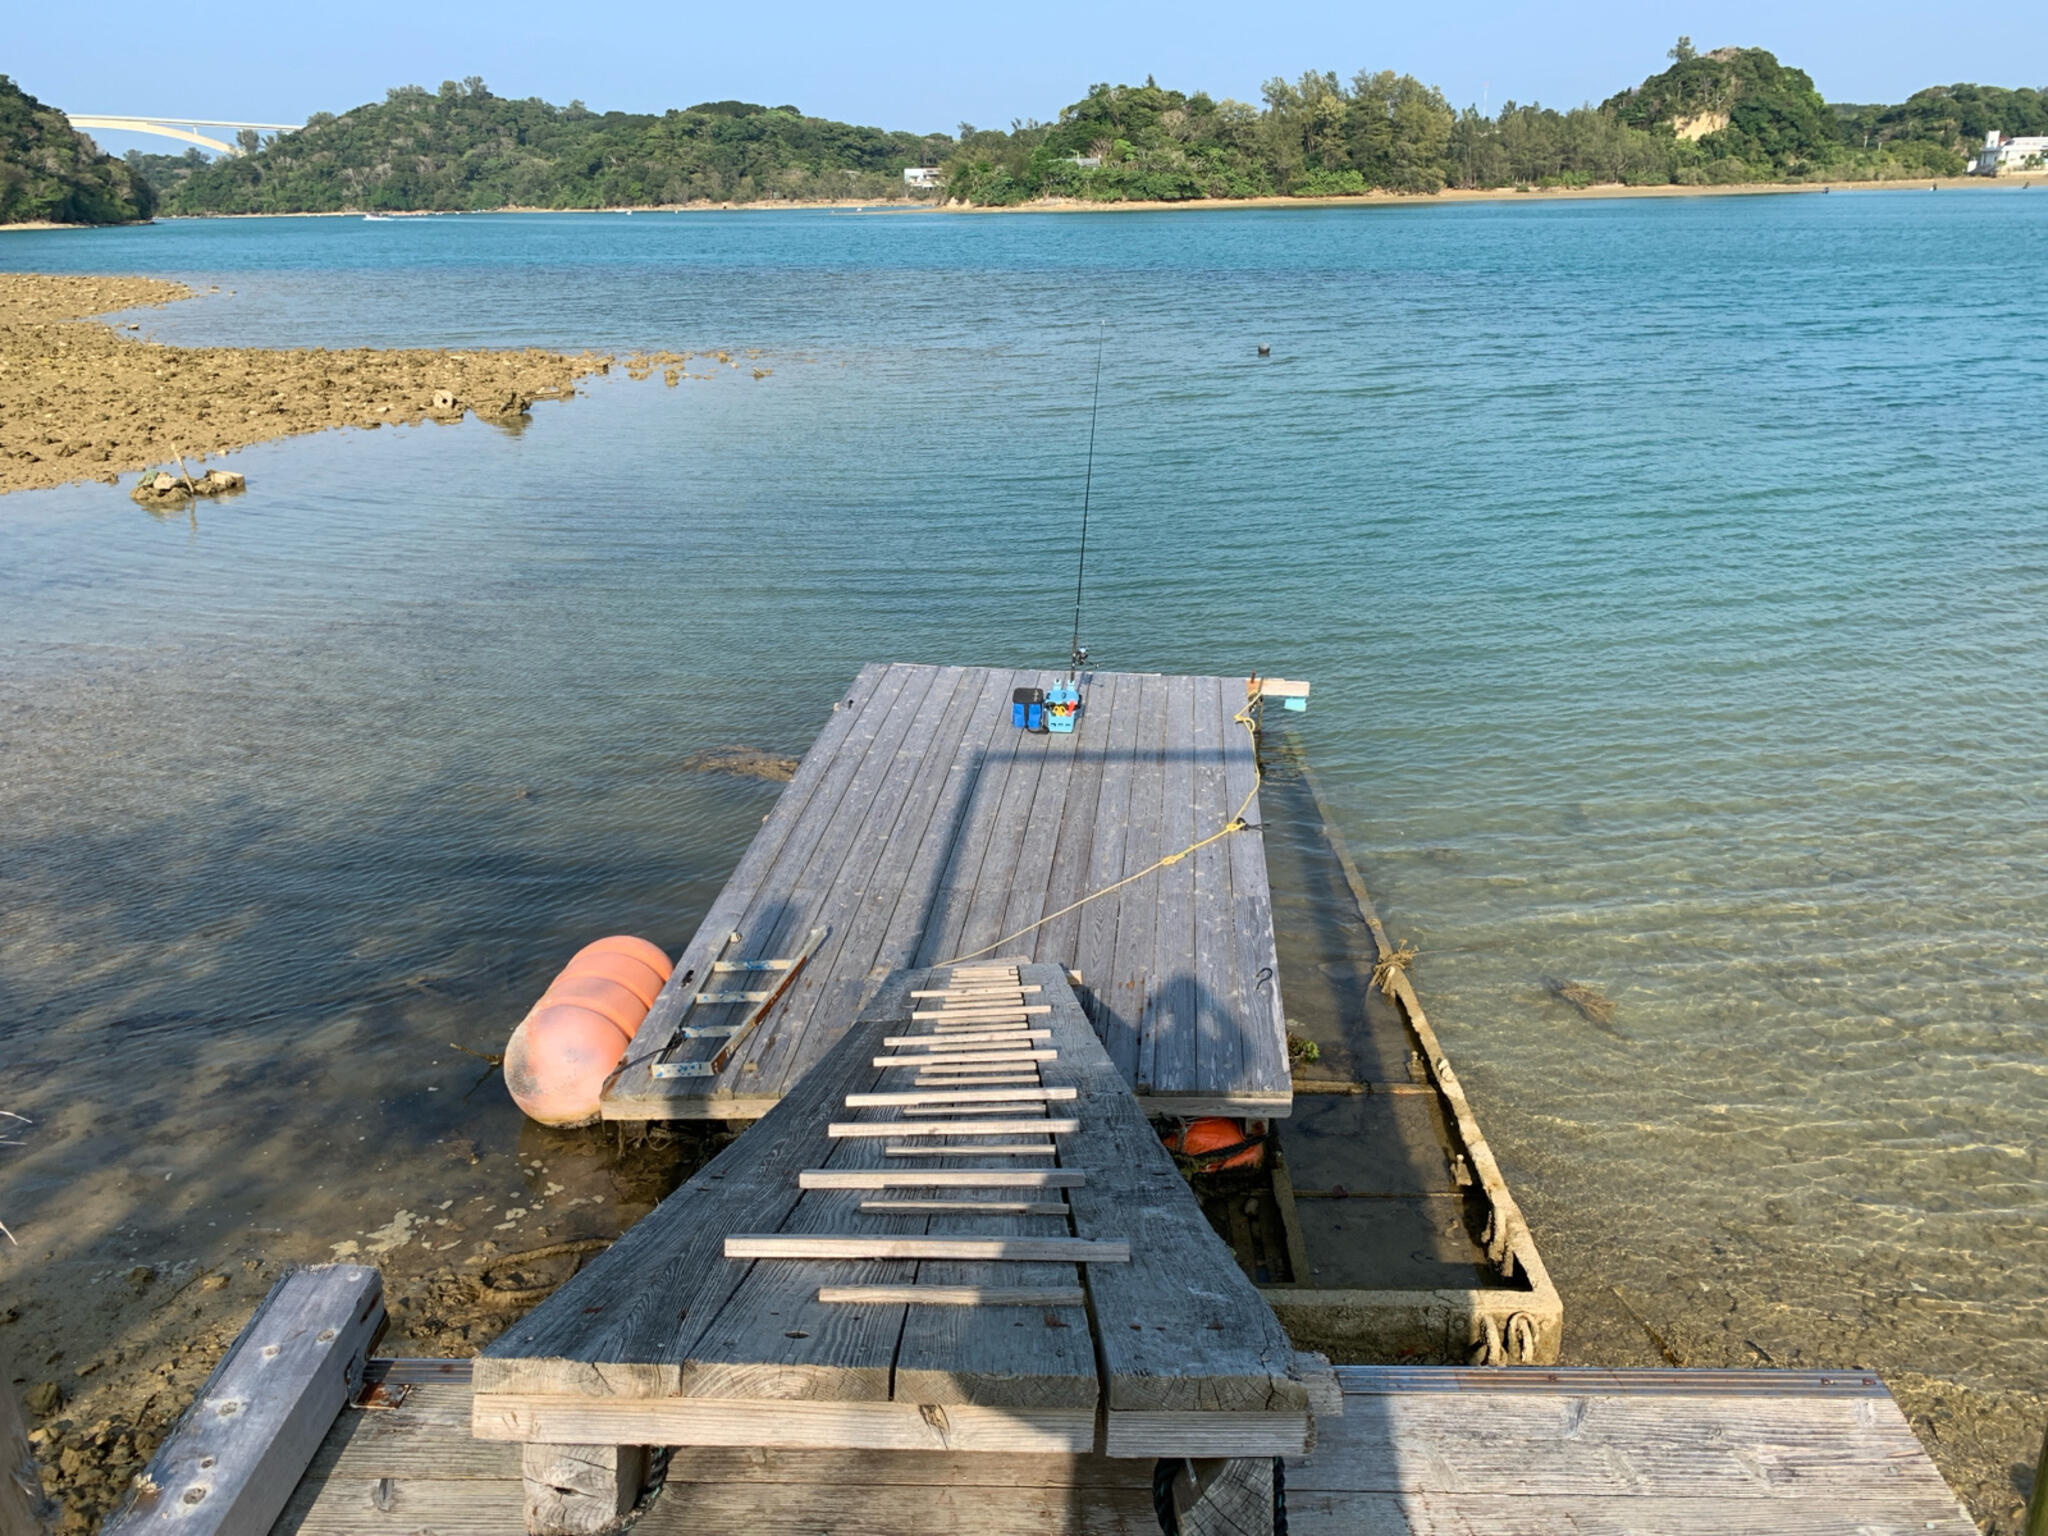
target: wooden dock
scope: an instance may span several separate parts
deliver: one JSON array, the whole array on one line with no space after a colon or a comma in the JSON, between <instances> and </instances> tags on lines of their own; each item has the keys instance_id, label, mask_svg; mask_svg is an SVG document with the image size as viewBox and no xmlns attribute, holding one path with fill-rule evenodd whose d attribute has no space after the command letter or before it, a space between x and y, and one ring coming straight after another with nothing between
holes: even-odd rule
<instances>
[{"instance_id":1,"label":"wooden dock","mask_svg":"<svg viewBox=\"0 0 2048 1536\"><path fill-rule=\"evenodd\" d=\"M602 1101L605 1119L756 1119L789 1093L888 972L971 957L1003 940L1002 951L1078 972L1084 1004L1115 1068L1155 1114L1287 1115L1291 1094L1264 849L1258 834L1256 743L1239 718L1246 706L1245 679L1083 672L1084 711L1073 734L1030 734L1011 725L1012 690L1064 681L1065 673L872 663L850 685L678 962ZM1251 824L1039 927L1042 920L1212 836L1240 813ZM785 992L771 999L761 966L802 956ZM661 1076L671 1062L707 1075Z\"/></svg>"},{"instance_id":2,"label":"wooden dock","mask_svg":"<svg viewBox=\"0 0 2048 1536\"><path fill-rule=\"evenodd\" d=\"M1523 1536L1649 1533L1665 1536L1974 1536L1975 1531L1880 1382L1864 1372L1336 1368L1345 1412L1320 1424L1315 1450L1285 1461L1287 1521L1294 1536L1469 1536L1476 1531ZM631 1528L640 1536L881 1536L1157 1536L1151 1464L1102 1457L899 1451L835 1452L716 1448L674 1452ZM522 1448L470 1437L469 1361L374 1361L369 1375L383 1402L410 1388L394 1409L342 1412L271 1531L272 1536L523 1536Z\"/></svg>"},{"instance_id":3,"label":"wooden dock","mask_svg":"<svg viewBox=\"0 0 2048 1536\"><path fill-rule=\"evenodd\" d=\"M617 1458L598 1524L630 1505L639 1446L958 1451L1123 1458L1268 1456L1304 1450L1312 1440L1315 1405L1335 1406L1335 1382L1318 1359L1298 1354L1215 1233L1086 1018L1059 965L993 963L896 973L789 1096L598 1259L493 1343L476 1363L475 1434L526 1443L528 1482L542 1491L589 1477L594 1446Z\"/></svg>"}]
</instances>

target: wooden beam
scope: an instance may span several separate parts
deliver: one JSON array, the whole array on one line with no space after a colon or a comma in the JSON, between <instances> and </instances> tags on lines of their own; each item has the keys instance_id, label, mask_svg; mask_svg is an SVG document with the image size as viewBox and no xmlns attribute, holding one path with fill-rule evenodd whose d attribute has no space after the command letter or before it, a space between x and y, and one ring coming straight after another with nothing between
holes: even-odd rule
<instances>
[{"instance_id":1,"label":"wooden beam","mask_svg":"<svg viewBox=\"0 0 2048 1536\"><path fill-rule=\"evenodd\" d=\"M905 1049L924 1052L924 1058L936 1060L966 1052L994 1050L1051 1048L1038 1043L1050 1038L1045 1032L1021 1030L1006 1032L973 1031L958 1037L947 1036L927 1037L904 1042L899 1048L899 1055Z\"/></svg>"},{"instance_id":2,"label":"wooden beam","mask_svg":"<svg viewBox=\"0 0 2048 1536\"><path fill-rule=\"evenodd\" d=\"M1050 1031L1017 1029L1013 1030L936 1033L885 1037L881 1043L888 1048L907 1046L930 1049L954 1049L976 1044L1050 1039Z\"/></svg>"},{"instance_id":3,"label":"wooden beam","mask_svg":"<svg viewBox=\"0 0 2048 1536\"><path fill-rule=\"evenodd\" d=\"M1311 1416L1301 1411L1150 1412L1110 1410L1105 1417L1105 1453L1114 1457L1129 1458L1181 1456L1208 1457L1300 1456L1308 1453L1315 1443Z\"/></svg>"},{"instance_id":4,"label":"wooden beam","mask_svg":"<svg viewBox=\"0 0 2048 1536\"><path fill-rule=\"evenodd\" d=\"M1096 1448L1096 1414L1091 1410L1017 1410L886 1402L849 1403L689 1398L632 1399L552 1395L479 1394L474 1400L472 1432L479 1439L591 1444L944 1451L955 1450L1060 1453L1090 1452Z\"/></svg>"},{"instance_id":5,"label":"wooden beam","mask_svg":"<svg viewBox=\"0 0 2048 1536\"><path fill-rule=\"evenodd\" d=\"M897 1157L1057 1156L1058 1147L1050 1142L1039 1144L971 1144L940 1146L916 1146L891 1144L884 1149L887 1156Z\"/></svg>"},{"instance_id":6,"label":"wooden beam","mask_svg":"<svg viewBox=\"0 0 2048 1536\"><path fill-rule=\"evenodd\" d=\"M829 1123L826 1134L833 1139L975 1135L1070 1134L1079 1128L1079 1121L1071 1119L986 1118L944 1122L866 1121Z\"/></svg>"},{"instance_id":7,"label":"wooden beam","mask_svg":"<svg viewBox=\"0 0 2048 1536\"><path fill-rule=\"evenodd\" d=\"M914 999L935 998L945 999L974 998L985 996L1020 996L1039 993L1042 989L1039 985L1020 985L1008 987L994 986L968 988L912 990L909 995Z\"/></svg>"},{"instance_id":8,"label":"wooden beam","mask_svg":"<svg viewBox=\"0 0 2048 1536\"><path fill-rule=\"evenodd\" d=\"M1046 1062L1056 1060L1058 1053L1054 1049L1023 1051L997 1051L954 1053L947 1055L947 1062L958 1064L1003 1064L1025 1062ZM932 1058L928 1054L911 1056L895 1055L873 1057L873 1065L879 1068L924 1067L930 1065Z\"/></svg>"},{"instance_id":9,"label":"wooden beam","mask_svg":"<svg viewBox=\"0 0 2048 1536\"><path fill-rule=\"evenodd\" d=\"M150 1461L127 1506L102 1528L106 1536L266 1536L337 1416L360 1383L367 1351L385 1321L379 1271L360 1265L322 1265L290 1272L273 1287L183 1418Z\"/></svg>"},{"instance_id":10,"label":"wooden beam","mask_svg":"<svg viewBox=\"0 0 2048 1536\"><path fill-rule=\"evenodd\" d=\"M1050 1013L1050 1004L1021 1004L1013 1007L980 1006L969 1008L926 1010L913 1009L911 1016L913 1020L935 1020L953 1022L987 1016L1040 1015Z\"/></svg>"},{"instance_id":11,"label":"wooden beam","mask_svg":"<svg viewBox=\"0 0 2048 1536\"><path fill-rule=\"evenodd\" d=\"M821 1302L862 1304L869 1303L962 1306L1006 1306L1044 1308L1085 1306L1085 1291L1079 1287L1000 1287L957 1285L910 1285L898 1286L852 1286L820 1288L818 1298Z\"/></svg>"},{"instance_id":12,"label":"wooden beam","mask_svg":"<svg viewBox=\"0 0 2048 1536\"><path fill-rule=\"evenodd\" d=\"M986 1074L970 1072L924 1073L912 1081L916 1087L933 1086L1012 1084L1032 1084L1040 1081L1035 1073L1011 1074Z\"/></svg>"},{"instance_id":13,"label":"wooden beam","mask_svg":"<svg viewBox=\"0 0 2048 1536\"><path fill-rule=\"evenodd\" d=\"M1066 1216L1070 1210L1063 1200L1042 1202L969 1199L870 1199L859 1202L859 1209L866 1212L909 1213L945 1213L963 1215L1017 1216Z\"/></svg>"},{"instance_id":14,"label":"wooden beam","mask_svg":"<svg viewBox=\"0 0 2048 1536\"><path fill-rule=\"evenodd\" d=\"M898 1105L969 1104L1002 1101L1030 1100L1039 1102L1070 1101L1076 1098L1076 1091L1072 1086L1023 1090L997 1090L975 1089L935 1092L885 1092L848 1094L844 1100L847 1107L874 1107Z\"/></svg>"},{"instance_id":15,"label":"wooden beam","mask_svg":"<svg viewBox=\"0 0 2048 1536\"><path fill-rule=\"evenodd\" d=\"M1001 1261L1123 1264L1131 1260L1128 1239L1006 1238L821 1234L817 1235L737 1234L725 1238L724 1250L726 1259L827 1260L855 1259Z\"/></svg>"},{"instance_id":16,"label":"wooden beam","mask_svg":"<svg viewBox=\"0 0 2048 1536\"><path fill-rule=\"evenodd\" d=\"M906 1188L956 1188L1067 1189L1083 1187L1087 1179L1084 1171L1072 1169L1026 1170L1003 1169L906 1171L891 1169L807 1169L799 1173L798 1182L800 1189L872 1190Z\"/></svg>"},{"instance_id":17,"label":"wooden beam","mask_svg":"<svg viewBox=\"0 0 2048 1536\"><path fill-rule=\"evenodd\" d=\"M1276 1488L1274 1463L1271 1457L1226 1459L1184 1459L1172 1478L1169 1490L1179 1536L1271 1536L1275 1529Z\"/></svg>"},{"instance_id":18,"label":"wooden beam","mask_svg":"<svg viewBox=\"0 0 2048 1536\"><path fill-rule=\"evenodd\" d=\"M901 1112L904 1117L930 1117L934 1118L955 1117L972 1114L1035 1115L1042 1117L1049 1112L1043 1103L1003 1101L970 1105L946 1104L904 1107Z\"/></svg>"},{"instance_id":19,"label":"wooden beam","mask_svg":"<svg viewBox=\"0 0 2048 1536\"><path fill-rule=\"evenodd\" d=\"M647 1469L647 1452L642 1446L528 1443L522 1447L522 1476L527 1536L595 1536L612 1529L636 1504Z\"/></svg>"}]
</instances>

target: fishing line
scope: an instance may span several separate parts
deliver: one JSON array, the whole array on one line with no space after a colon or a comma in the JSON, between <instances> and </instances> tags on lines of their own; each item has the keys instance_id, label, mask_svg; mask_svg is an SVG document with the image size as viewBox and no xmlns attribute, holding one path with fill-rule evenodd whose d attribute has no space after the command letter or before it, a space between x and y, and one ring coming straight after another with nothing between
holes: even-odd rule
<instances>
[{"instance_id":1,"label":"fishing line","mask_svg":"<svg viewBox=\"0 0 2048 1536\"><path fill-rule=\"evenodd\" d=\"M1100 388L1104 350L1106 343L1106 321L1099 321L1098 357L1095 366L1090 428L1084 483L1084 501L1080 532L1073 628L1070 644L1070 683L1074 681L1087 653L1079 644L1090 504L1092 489L1092 467L1099 414Z\"/></svg>"}]
</instances>

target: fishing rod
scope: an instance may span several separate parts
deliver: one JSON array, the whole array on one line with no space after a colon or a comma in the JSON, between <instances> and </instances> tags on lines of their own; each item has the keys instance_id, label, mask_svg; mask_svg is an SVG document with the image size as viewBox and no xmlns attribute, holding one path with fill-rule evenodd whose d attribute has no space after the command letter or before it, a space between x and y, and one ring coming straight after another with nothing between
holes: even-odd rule
<instances>
[{"instance_id":1,"label":"fishing rod","mask_svg":"<svg viewBox=\"0 0 2048 1536\"><path fill-rule=\"evenodd\" d=\"M1086 661L1088 653L1079 643L1092 480L1092 469L1099 409L1103 356L1106 343L1106 321L1101 321L1094 377L1090 427L1084 482L1084 500L1079 543L1073 628L1070 644L1070 684L1075 681L1080 666Z\"/></svg>"}]
</instances>

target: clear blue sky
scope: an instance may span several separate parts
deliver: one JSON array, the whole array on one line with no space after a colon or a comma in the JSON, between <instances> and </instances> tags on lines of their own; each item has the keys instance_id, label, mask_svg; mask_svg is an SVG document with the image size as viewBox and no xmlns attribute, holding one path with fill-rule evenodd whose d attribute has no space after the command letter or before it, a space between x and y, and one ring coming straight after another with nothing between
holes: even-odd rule
<instances>
[{"instance_id":1,"label":"clear blue sky","mask_svg":"<svg viewBox=\"0 0 2048 1536\"><path fill-rule=\"evenodd\" d=\"M725 97L795 105L813 114L900 129L950 132L963 120L998 127L1017 117L1050 117L1094 82L1143 80L1255 101L1262 79L1312 69L1395 68L1442 87L1455 105L1535 100L1560 107L1598 100L1664 66L1664 52L1682 31L1702 49L1729 44L1762 46L1808 71L1830 101L1897 100L1925 85L1963 80L2048 87L2048 27L2014 26L2019 9L1953 10L1897 0L1680 4L1593 0L1568 8L1510 0L1362 5L1353 0L1143 0L1121 5L891 7L799 0L735 5L628 0L540 3L535 0L359 0L349 7L257 5L184 13L140 0L106 0L87 9L17 0L0 68L37 96L67 110L288 122L380 98L387 86L480 74L496 94L651 111ZM111 150L142 142L100 135Z\"/></svg>"}]
</instances>

